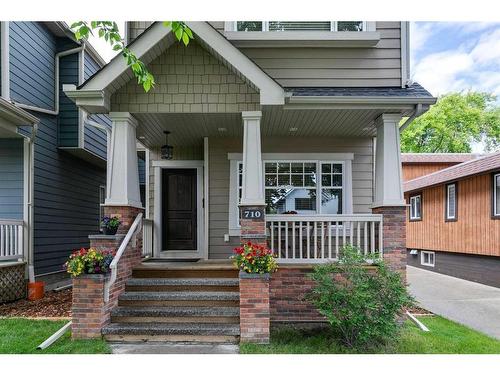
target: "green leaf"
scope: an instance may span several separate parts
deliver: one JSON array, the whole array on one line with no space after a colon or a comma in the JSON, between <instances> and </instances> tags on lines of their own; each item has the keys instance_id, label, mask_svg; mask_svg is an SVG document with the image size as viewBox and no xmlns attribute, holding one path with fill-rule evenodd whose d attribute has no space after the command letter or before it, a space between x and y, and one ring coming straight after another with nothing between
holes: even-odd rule
<instances>
[{"instance_id":1,"label":"green leaf","mask_svg":"<svg viewBox=\"0 0 500 375\"><path fill-rule=\"evenodd\" d=\"M178 40L180 41L182 37L183 33L183 30L181 28L177 28L175 31L175 35L177 39Z\"/></svg>"},{"instance_id":2,"label":"green leaf","mask_svg":"<svg viewBox=\"0 0 500 375\"><path fill-rule=\"evenodd\" d=\"M184 33L182 36L182 40L186 46L189 44L190 39L187 33Z\"/></svg>"}]
</instances>

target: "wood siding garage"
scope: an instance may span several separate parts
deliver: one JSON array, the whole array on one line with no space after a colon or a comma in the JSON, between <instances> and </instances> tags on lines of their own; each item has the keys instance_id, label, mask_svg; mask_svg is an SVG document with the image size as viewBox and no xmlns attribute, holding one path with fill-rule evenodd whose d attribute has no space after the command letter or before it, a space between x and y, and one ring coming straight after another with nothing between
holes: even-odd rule
<instances>
[{"instance_id":1,"label":"wood siding garage","mask_svg":"<svg viewBox=\"0 0 500 375\"><path fill-rule=\"evenodd\" d=\"M416 164L408 163L403 163L403 169L402 167L403 177L403 181L411 180L422 176L427 175L452 166L458 164L455 162L451 163L414 163Z\"/></svg>"},{"instance_id":2,"label":"wood siding garage","mask_svg":"<svg viewBox=\"0 0 500 375\"><path fill-rule=\"evenodd\" d=\"M422 198L422 221L407 222L407 249L421 249L434 251L453 252L468 254L495 256L500 256L500 221L491 218L492 192L491 173L481 175L459 180L457 184L457 200L458 216L457 221L445 221L445 184L421 190ZM412 194L406 193L407 202Z\"/></svg>"}]
</instances>

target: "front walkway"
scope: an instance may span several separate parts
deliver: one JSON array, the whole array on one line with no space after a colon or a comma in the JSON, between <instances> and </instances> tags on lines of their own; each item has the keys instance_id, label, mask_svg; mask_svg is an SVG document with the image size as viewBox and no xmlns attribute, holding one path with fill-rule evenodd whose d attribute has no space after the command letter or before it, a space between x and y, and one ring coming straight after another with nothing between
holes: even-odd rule
<instances>
[{"instance_id":1,"label":"front walkway","mask_svg":"<svg viewBox=\"0 0 500 375\"><path fill-rule=\"evenodd\" d=\"M493 287L413 267L407 266L407 278L410 285L409 290L423 308L449 319L463 324L500 340L500 288Z\"/></svg>"}]
</instances>

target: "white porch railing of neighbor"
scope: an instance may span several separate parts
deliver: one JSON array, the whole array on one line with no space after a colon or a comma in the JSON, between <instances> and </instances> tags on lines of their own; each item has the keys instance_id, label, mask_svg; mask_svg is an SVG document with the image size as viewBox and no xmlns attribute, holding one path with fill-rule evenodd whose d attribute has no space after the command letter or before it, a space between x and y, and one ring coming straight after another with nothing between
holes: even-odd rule
<instances>
[{"instance_id":1,"label":"white porch railing of neighbor","mask_svg":"<svg viewBox=\"0 0 500 375\"><path fill-rule=\"evenodd\" d=\"M145 257L151 257L153 253L153 220L149 219L143 219L143 245L142 256Z\"/></svg>"},{"instance_id":2,"label":"white porch railing of neighbor","mask_svg":"<svg viewBox=\"0 0 500 375\"><path fill-rule=\"evenodd\" d=\"M340 249L345 245L349 244L355 246L365 255L374 254L382 255L383 244L382 225L382 215L368 215L356 214L352 215L313 215L309 216L299 215L267 215L266 218L269 244L271 249L277 256L279 260L289 262L320 262L338 259Z\"/></svg>"},{"instance_id":3,"label":"white porch railing of neighbor","mask_svg":"<svg viewBox=\"0 0 500 375\"><path fill-rule=\"evenodd\" d=\"M23 221L21 220L0 219L0 260L4 260L15 259L23 258Z\"/></svg>"}]
</instances>

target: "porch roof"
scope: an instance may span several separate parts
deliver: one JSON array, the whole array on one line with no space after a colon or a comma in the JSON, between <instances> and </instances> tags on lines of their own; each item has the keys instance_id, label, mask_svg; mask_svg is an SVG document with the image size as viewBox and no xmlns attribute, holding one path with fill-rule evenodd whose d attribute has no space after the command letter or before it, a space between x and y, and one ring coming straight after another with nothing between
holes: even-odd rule
<instances>
[{"instance_id":1,"label":"porch roof","mask_svg":"<svg viewBox=\"0 0 500 375\"><path fill-rule=\"evenodd\" d=\"M260 92L260 104L265 105L275 105L284 103L284 91L282 87L261 69L251 60L235 47L222 35L207 22L186 22L193 32L197 41L223 64L254 88ZM119 54L78 88L73 85L64 85L63 89L67 95L75 101L75 103L89 112L108 112L110 96L133 78L133 74L123 58ZM155 22L127 47L147 65L177 41L170 28L165 26L160 22Z\"/></svg>"}]
</instances>

